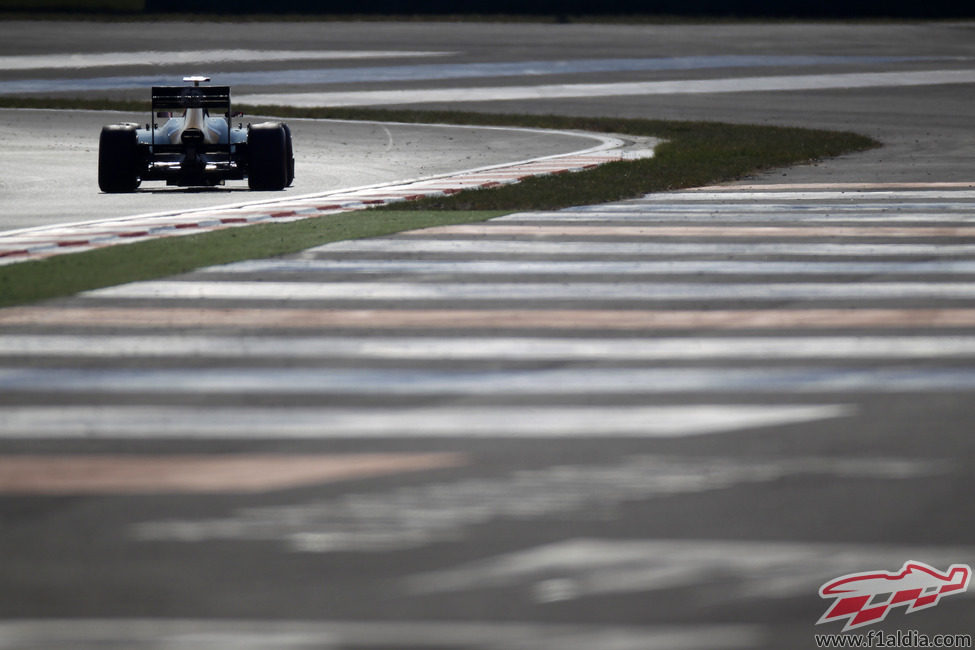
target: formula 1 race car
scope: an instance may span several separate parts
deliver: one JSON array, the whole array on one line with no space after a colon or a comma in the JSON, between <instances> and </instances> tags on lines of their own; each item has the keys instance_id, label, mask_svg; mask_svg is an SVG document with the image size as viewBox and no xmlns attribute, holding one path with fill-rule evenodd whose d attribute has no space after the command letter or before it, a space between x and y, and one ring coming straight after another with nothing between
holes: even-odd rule
<instances>
[{"instance_id":1,"label":"formula 1 race car","mask_svg":"<svg viewBox=\"0 0 975 650\"><path fill-rule=\"evenodd\" d=\"M145 180L165 180L168 186L220 186L227 180L247 179L251 190L281 190L291 184L294 178L294 161L291 131L285 123L277 122L231 126L231 118L242 114L232 113L229 86L200 86L200 82L209 82L209 77L185 77L183 82L192 82L194 86L152 87L151 122L143 128L131 123L113 124L102 128L99 145L98 182L102 191L109 193L132 192ZM155 118L169 118L159 126Z\"/></svg>"}]
</instances>

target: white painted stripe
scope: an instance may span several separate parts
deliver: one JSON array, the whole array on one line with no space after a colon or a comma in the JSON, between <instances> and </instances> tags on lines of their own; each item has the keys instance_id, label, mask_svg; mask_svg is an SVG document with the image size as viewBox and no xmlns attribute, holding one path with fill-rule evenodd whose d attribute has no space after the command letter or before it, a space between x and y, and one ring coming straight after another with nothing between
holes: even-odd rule
<instances>
[{"instance_id":1,"label":"white painted stripe","mask_svg":"<svg viewBox=\"0 0 975 650\"><path fill-rule=\"evenodd\" d=\"M975 190L953 189L949 190L935 189L933 190L853 190L831 191L826 190L812 191L739 191L719 192L693 191L652 194L645 196L642 201L648 203L675 201L699 202L704 201L814 201L837 200L854 201L895 200L902 201L914 199L934 200L945 199L956 201L963 199L975 199ZM972 81L975 82L975 70L972 70Z\"/></svg>"},{"instance_id":2,"label":"white painted stripe","mask_svg":"<svg viewBox=\"0 0 975 650\"><path fill-rule=\"evenodd\" d=\"M909 87L935 85L975 83L975 69L941 70L756 77L591 84L556 84L525 86L512 86L331 92L249 94L238 97L237 101L245 103L286 105L302 107L319 106L340 106L492 101L656 95L793 91L887 87Z\"/></svg>"},{"instance_id":3,"label":"white painted stripe","mask_svg":"<svg viewBox=\"0 0 975 650\"><path fill-rule=\"evenodd\" d=\"M921 62L958 61L956 57L893 57L816 55L806 56L720 55L713 56L586 59L451 63L343 67L319 69L278 69L270 71L224 72L219 77L230 85L291 85L407 81L529 76L609 72L668 71L776 66L868 65ZM399 59L423 56L444 56L456 52L371 51L237 50L204 50L172 53L159 51L45 55L13 55L0 60L9 63L9 69L78 68L129 66L149 66L252 61L267 62L381 58ZM126 76L104 78L29 80L31 87L41 90L93 90L126 87L146 87L157 82L158 77ZM24 85L0 84L11 89L23 89Z\"/></svg>"},{"instance_id":4,"label":"white painted stripe","mask_svg":"<svg viewBox=\"0 0 975 650\"><path fill-rule=\"evenodd\" d=\"M513 552L444 570L414 576L408 581L415 593L436 593L519 586L523 589L533 586L536 598L561 593L563 597L548 600L568 600L589 596L642 592L706 589L709 603L739 603L743 597L774 599L798 598L816 592L825 577L862 571L863 567L896 569L903 565L905 558L919 557L945 568L963 558L971 558L975 552L974 547L871 544L817 543L763 540L626 540L577 538ZM715 575L736 587L729 590L715 589ZM556 590L555 578L560 580L562 589Z\"/></svg>"},{"instance_id":5,"label":"white painted stripe","mask_svg":"<svg viewBox=\"0 0 975 650\"><path fill-rule=\"evenodd\" d=\"M895 307L800 308L694 309L658 309L634 308L594 309L585 307L552 309L530 304L522 308L456 308L372 308L340 309L290 305L269 309L256 305L250 307L204 306L113 306L106 307L14 307L0 310L0 325L83 327L103 331L109 328L164 330L182 328L199 328L211 331L226 327L241 332L278 328L293 331L317 332L338 329L371 331L397 329L424 332L479 329L496 330L540 330L573 331L590 330L635 331L649 330L683 332L690 330L720 330L856 329L873 328L882 330L968 328L975 326L975 309L960 307L899 308Z\"/></svg>"},{"instance_id":6,"label":"white painted stripe","mask_svg":"<svg viewBox=\"0 0 975 650\"><path fill-rule=\"evenodd\" d=\"M732 185L713 185L687 189L682 191L696 192L698 191L709 192L772 191L801 190L881 190L904 189L975 189L975 182L916 181L918 182L832 182L810 183L736 183Z\"/></svg>"},{"instance_id":7,"label":"white painted stripe","mask_svg":"<svg viewBox=\"0 0 975 650\"><path fill-rule=\"evenodd\" d=\"M0 55L0 68L7 71L45 69L77 69L128 66L173 66L181 64L199 65L203 63L340 60L348 60L380 58L433 57L447 56L453 52L441 51L344 50L269 50L235 49L177 50L157 51L43 54L39 55ZM180 81L174 77L174 83Z\"/></svg>"},{"instance_id":8,"label":"white painted stripe","mask_svg":"<svg viewBox=\"0 0 975 650\"><path fill-rule=\"evenodd\" d=\"M890 393L948 391L970 391L975 389L975 367L908 368L902 367L797 366L793 367L583 368L480 370L305 368L160 368L141 369L31 368L0 367L0 389L9 393L112 393L119 396L141 393L161 394L264 395L455 395L478 396L573 395L636 395L727 392L742 393Z\"/></svg>"},{"instance_id":9,"label":"white painted stripe","mask_svg":"<svg viewBox=\"0 0 975 650\"><path fill-rule=\"evenodd\" d=\"M910 274L915 275L975 273L975 261L960 260L880 262L789 262L686 260L640 261L573 261L475 260L471 261L431 260L265 259L208 267L198 272L209 274L261 274L326 273L368 275L373 274L443 274L455 277L461 275L668 275L788 275L792 276L844 274L853 275Z\"/></svg>"},{"instance_id":10,"label":"white painted stripe","mask_svg":"<svg viewBox=\"0 0 975 650\"><path fill-rule=\"evenodd\" d=\"M722 242L635 242L631 241L605 242L506 240L397 238L393 237L336 242L310 249L305 254L344 252L376 252L401 255L421 253L477 255L494 254L518 254L583 256L590 255L742 255L850 256L858 257L910 255L933 257L975 255L975 244L849 243L819 243L807 242L791 243L758 241L753 243Z\"/></svg>"},{"instance_id":11,"label":"white painted stripe","mask_svg":"<svg viewBox=\"0 0 975 650\"><path fill-rule=\"evenodd\" d=\"M0 355L37 357L102 358L156 357L170 359L183 357L251 359L255 358L294 359L328 358L402 360L552 360L556 359L634 361L733 359L889 359L962 358L975 356L975 336L889 336L758 337L632 338L445 337L288 337L244 336L30 335L5 334L0 339Z\"/></svg>"},{"instance_id":12,"label":"white painted stripe","mask_svg":"<svg viewBox=\"0 0 975 650\"><path fill-rule=\"evenodd\" d=\"M149 438L172 437L245 439L374 437L379 438L503 437L584 438L617 436L641 438L691 436L852 416L855 407L838 404L808 405L742 405L702 404L689 406L523 407L368 408L364 409L155 406L68 406L0 407L0 438Z\"/></svg>"},{"instance_id":13,"label":"white painted stripe","mask_svg":"<svg viewBox=\"0 0 975 650\"><path fill-rule=\"evenodd\" d=\"M856 300L975 299L975 283L927 283L905 282L871 283L654 283L581 282L577 283L499 283L317 282L233 282L169 281L163 280L128 284L86 292L80 295L91 298L235 301L252 300L367 301L371 300L488 301L584 300L592 302L621 301L687 301L700 300L723 301L746 300Z\"/></svg>"},{"instance_id":14,"label":"white painted stripe","mask_svg":"<svg viewBox=\"0 0 975 650\"><path fill-rule=\"evenodd\" d=\"M962 201L948 197L939 198L933 197L925 201L899 201L878 202L868 200L864 197L851 197L845 202L814 201L784 200L792 202L775 201L733 201L723 202L716 196L708 201L695 201L692 196L680 194L649 194L642 198L623 202L568 208L559 212L571 213L580 212L653 212L664 211L687 212L710 211L715 213L748 211L763 212L825 213L830 214L836 212L856 214L862 212L896 212L924 210L972 212L975 208L975 201Z\"/></svg>"},{"instance_id":15,"label":"white painted stripe","mask_svg":"<svg viewBox=\"0 0 975 650\"><path fill-rule=\"evenodd\" d=\"M850 238L871 239L884 238L975 238L975 225L932 226L896 226L872 224L867 226L833 225L827 226L750 224L668 225L622 225L602 223L592 224L516 224L484 222L473 224L455 224L401 232L398 236L415 237L484 237L527 236L535 238L583 238L595 240L602 238L658 239L663 238L757 239Z\"/></svg>"},{"instance_id":16,"label":"white painted stripe","mask_svg":"<svg viewBox=\"0 0 975 650\"><path fill-rule=\"evenodd\" d=\"M731 650L760 647L765 643L764 633L755 625L691 625L643 626L529 623L420 621L414 622L372 620L363 622L199 619L73 619L7 620L0 622L0 650L22 650L26 648L44 648L48 650L76 650L80 648L119 647L141 650L159 649L174 650L253 650L257 648L280 650L344 650L380 647L408 649L449 650L453 649L486 650L529 648L533 650Z\"/></svg>"},{"instance_id":17,"label":"white painted stripe","mask_svg":"<svg viewBox=\"0 0 975 650\"><path fill-rule=\"evenodd\" d=\"M474 526L506 519L528 520L561 518L570 513L617 512L626 502L643 502L680 495L726 493L744 487L752 491L766 490L785 481L816 481L823 484L855 478L860 486L883 480L886 488L894 481L944 479L963 470L961 464L950 461L918 461L895 458L844 457L812 457L792 454L786 459L769 456L648 455L631 453L605 463L560 464L536 469L522 469L492 476L461 476L404 490L393 487L361 493L353 500L338 496L241 509L214 517L146 521L131 527L131 536L138 541L195 543L216 542L252 542L279 543L291 551L313 553L398 551L466 537ZM448 580L423 580L425 586L409 580L407 590L415 595L418 587L447 587ZM651 553L642 560L667 565L667 560ZM698 570L693 573L698 577L710 574ZM719 550L714 557L726 558ZM438 570L437 578L448 578ZM419 514L403 518L402 513Z\"/></svg>"},{"instance_id":18,"label":"white painted stripe","mask_svg":"<svg viewBox=\"0 0 975 650\"><path fill-rule=\"evenodd\" d=\"M797 204L768 210L747 208L734 210L719 206L714 209L701 206L685 209L667 207L659 210L645 207L638 209L618 209L614 206L602 206L597 210L567 210L555 212L525 212L500 217L492 221L520 223L520 222L569 223L610 221L655 223L664 222L732 223L782 222L797 223L911 223L966 224L975 222L975 206L970 206L962 213L951 213L946 210L922 212L879 210L873 215L869 211L825 210L813 210Z\"/></svg>"}]
</instances>

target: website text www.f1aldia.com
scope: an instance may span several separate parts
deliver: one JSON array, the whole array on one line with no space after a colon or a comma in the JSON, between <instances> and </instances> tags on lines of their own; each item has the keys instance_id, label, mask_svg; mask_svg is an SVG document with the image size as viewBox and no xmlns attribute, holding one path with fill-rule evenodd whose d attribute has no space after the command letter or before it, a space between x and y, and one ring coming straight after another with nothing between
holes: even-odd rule
<instances>
[{"instance_id":1,"label":"website text www.f1aldia.com","mask_svg":"<svg viewBox=\"0 0 975 650\"><path fill-rule=\"evenodd\" d=\"M860 634L815 634L816 648L973 648L973 638L971 634L946 634L928 635L914 630L887 632L875 630Z\"/></svg>"}]
</instances>

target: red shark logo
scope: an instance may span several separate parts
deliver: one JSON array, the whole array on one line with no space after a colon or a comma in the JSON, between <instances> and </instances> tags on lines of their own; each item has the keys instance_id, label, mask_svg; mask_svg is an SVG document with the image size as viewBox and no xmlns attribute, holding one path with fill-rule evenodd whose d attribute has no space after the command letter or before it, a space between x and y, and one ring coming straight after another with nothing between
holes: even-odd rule
<instances>
[{"instance_id":1,"label":"red shark logo","mask_svg":"<svg viewBox=\"0 0 975 650\"><path fill-rule=\"evenodd\" d=\"M942 596L963 593L968 589L972 571L969 565L954 564L944 574L923 562L909 561L896 573L878 571L844 575L825 584L819 590L820 598L836 600L816 624L847 619L844 631L883 621L892 607L907 606L906 614L937 605Z\"/></svg>"}]
</instances>

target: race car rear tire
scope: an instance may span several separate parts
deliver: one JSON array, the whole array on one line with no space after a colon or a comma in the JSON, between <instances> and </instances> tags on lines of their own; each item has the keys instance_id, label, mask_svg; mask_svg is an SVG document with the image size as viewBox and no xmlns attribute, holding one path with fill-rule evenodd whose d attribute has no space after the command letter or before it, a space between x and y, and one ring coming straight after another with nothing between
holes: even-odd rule
<instances>
[{"instance_id":1,"label":"race car rear tire","mask_svg":"<svg viewBox=\"0 0 975 650\"><path fill-rule=\"evenodd\" d=\"M248 184L251 190L281 190L288 185L288 169L286 133L284 125L275 121L251 126L248 133Z\"/></svg>"},{"instance_id":2,"label":"race car rear tire","mask_svg":"<svg viewBox=\"0 0 975 650\"><path fill-rule=\"evenodd\" d=\"M100 135L98 165L98 183L101 190L107 193L133 192L140 184L137 130L136 125L118 124L103 127Z\"/></svg>"},{"instance_id":3,"label":"race car rear tire","mask_svg":"<svg viewBox=\"0 0 975 650\"><path fill-rule=\"evenodd\" d=\"M291 186L294 180L295 165L292 135L290 129L287 124L283 124L286 140L286 150L287 180L287 186Z\"/></svg>"}]
</instances>

